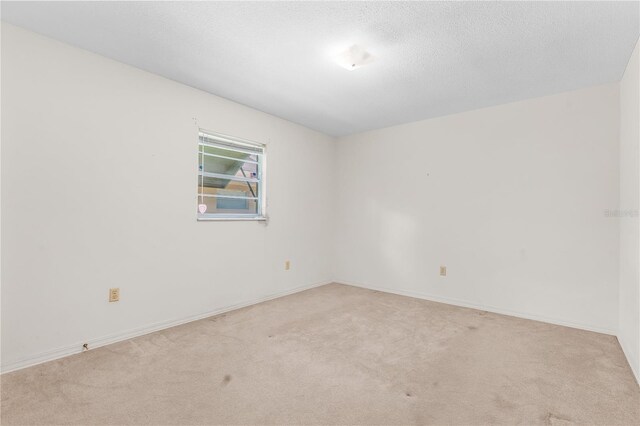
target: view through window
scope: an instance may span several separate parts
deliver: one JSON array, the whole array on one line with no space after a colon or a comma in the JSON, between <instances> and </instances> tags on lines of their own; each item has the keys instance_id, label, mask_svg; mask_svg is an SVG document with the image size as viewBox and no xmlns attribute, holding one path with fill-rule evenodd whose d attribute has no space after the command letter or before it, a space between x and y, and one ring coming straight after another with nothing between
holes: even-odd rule
<instances>
[{"instance_id":1,"label":"view through window","mask_svg":"<svg viewBox=\"0 0 640 426\"><path fill-rule=\"evenodd\" d=\"M198 198L197 203L199 219L252 219L259 220L264 218L264 187L263 183L265 158L264 145L254 143L237 138L201 131L199 133L199 145Z\"/></svg>"}]
</instances>

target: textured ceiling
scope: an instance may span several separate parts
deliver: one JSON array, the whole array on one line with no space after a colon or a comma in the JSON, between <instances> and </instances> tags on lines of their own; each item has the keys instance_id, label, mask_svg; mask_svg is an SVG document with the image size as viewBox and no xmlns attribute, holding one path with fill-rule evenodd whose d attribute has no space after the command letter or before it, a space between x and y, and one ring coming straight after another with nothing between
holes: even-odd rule
<instances>
[{"instance_id":1,"label":"textured ceiling","mask_svg":"<svg viewBox=\"0 0 640 426\"><path fill-rule=\"evenodd\" d=\"M336 136L620 80L639 33L639 2L229 2L1 2L3 20L160 75ZM349 72L331 61L333 56L353 44L359 44L376 56L375 63Z\"/></svg>"}]
</instances>

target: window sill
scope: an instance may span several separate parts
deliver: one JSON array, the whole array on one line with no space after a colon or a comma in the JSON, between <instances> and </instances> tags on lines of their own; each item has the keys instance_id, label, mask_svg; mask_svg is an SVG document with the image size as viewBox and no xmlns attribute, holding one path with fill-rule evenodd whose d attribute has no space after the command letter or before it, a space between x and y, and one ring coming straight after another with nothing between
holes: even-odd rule
<instances>
[{"instance_id":1,"label":"window sill","mask_svg":"<svg viewBox=\"0 0 640 426\"><path fill-rule=\"evenodd\" d=\"M197 217L197 221L255 221L266 222L268 217L262 216L256 216L244 217L239 216L235 217Z\"/></svg>"}]
</instances>

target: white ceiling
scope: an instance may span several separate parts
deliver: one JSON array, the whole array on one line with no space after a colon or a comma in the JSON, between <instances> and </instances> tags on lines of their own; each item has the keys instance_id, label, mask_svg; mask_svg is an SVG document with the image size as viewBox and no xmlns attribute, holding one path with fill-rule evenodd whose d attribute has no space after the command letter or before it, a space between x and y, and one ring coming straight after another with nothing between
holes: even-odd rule
<instances>
[{"instance_id":1,"label":"white ceiling","mask_svg":"<svg viewBox=\"0 0 640 426\"><path fill-rule=\"evenodd\" d=\"M639 33L639 2L227 2L1 2L3 20L160 75L333 135L337 136L620 80ZM359 44L376 56L375 62L352 72L334 64L331 57L352 44Z\"/></svg>"}]
</instances>

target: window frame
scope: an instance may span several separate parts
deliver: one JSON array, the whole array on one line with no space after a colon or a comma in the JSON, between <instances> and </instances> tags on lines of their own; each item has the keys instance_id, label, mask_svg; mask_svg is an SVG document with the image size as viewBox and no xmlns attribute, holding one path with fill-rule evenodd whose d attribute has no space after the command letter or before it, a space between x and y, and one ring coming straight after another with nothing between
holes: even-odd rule
<instances>
[{"instance_id":1,"label":"window frame","mask_svg":"<svg viewBox=\"0 0 640 426\"><path fill-rule=\"evenodd\" d=\"M203 196L202 189L202 178L207 176L223 178L228 178L228 175L212 173L198 169L203 155L202 146L226 149L237 152L244 152L257 155L257 161L248 160L248 162L257 164L257 178L243 178L235 176L230 180L251 182L256 183L257 197L239 197L209 196L215 198L233 198L251 200L255 200L257 205L255 214L235 213L204 213L196 212L197 221L266 221L266 144L199 128L197 141L198 167L196 167L197 187L197 203L200 204ZM213 140L208 146L204 140L209 139ZM217 157L226 158L223 156L213 155ZM247 151L241 151L244 146ZM232 156L227 158L235 160Z\"/></svg>"}]
</instances>

